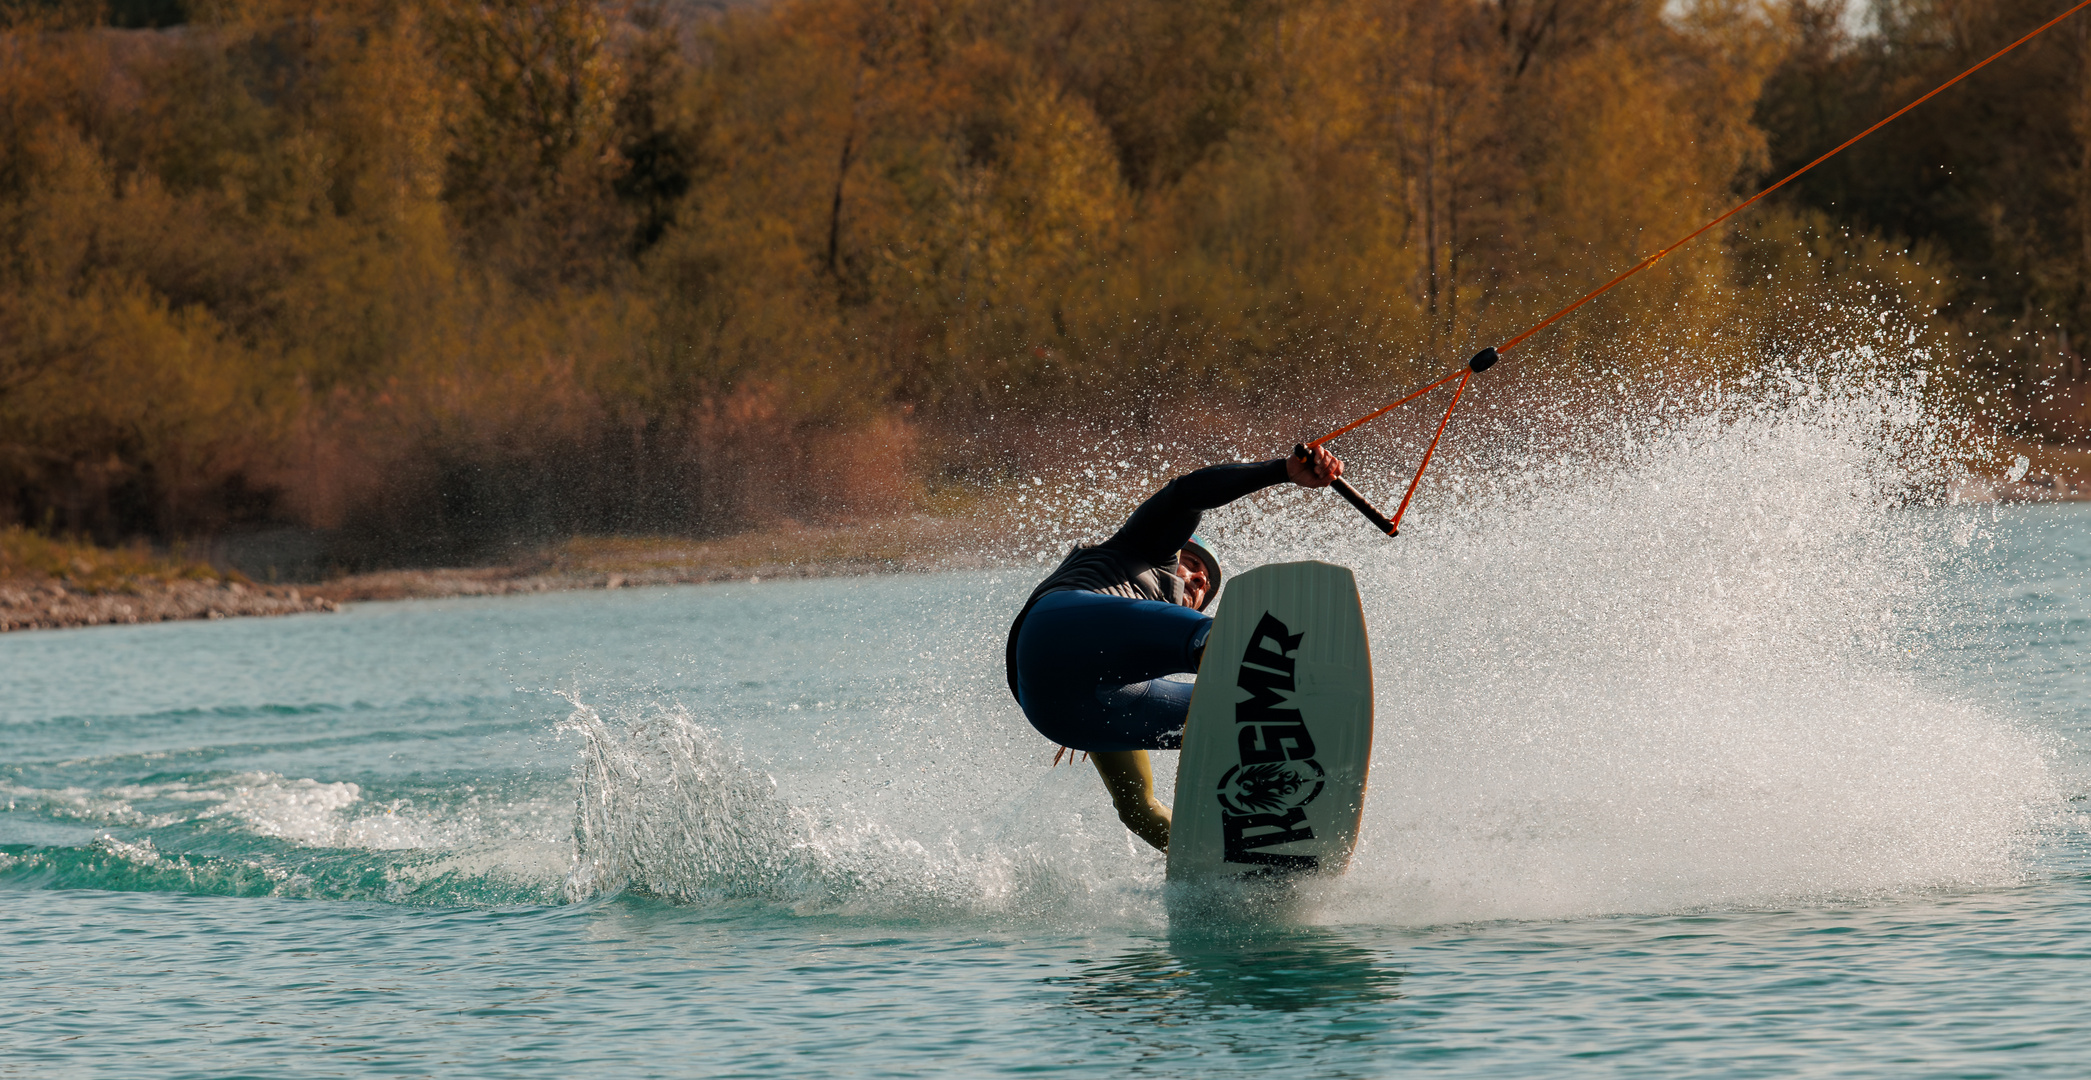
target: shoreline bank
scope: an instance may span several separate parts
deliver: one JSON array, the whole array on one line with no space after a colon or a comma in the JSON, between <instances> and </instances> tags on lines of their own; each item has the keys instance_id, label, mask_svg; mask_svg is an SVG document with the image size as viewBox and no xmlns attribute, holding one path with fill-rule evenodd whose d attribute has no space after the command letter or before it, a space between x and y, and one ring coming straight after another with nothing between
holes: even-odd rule
<instances>
[{"instance_id":1,"label":"shoreline bank","mask_svg":"<svg viewBox=\"0 0 2091 1080\"><path fill-rule=\"evenodd\" d=\"M258 586L235 581L134 582L114 591L88 591L67 587L61 580L14 579L0 581L0 632L252 616L266 616L337 610L337 602L302 588Z\"/></svg>"},{"instance_id":2,"label":"shoreline bank","mask_svg":"<svg viewBox=\"0 0 2091 1080\"><path fill-rule=\"evenodd\" d=\"M788 578L800 579L984 568L992 563L983 553L999 530L972 519L920 515L840 526L778 525L711 542L659 537L584 537L525 552L510 562L482 566L380 570L303 583L258 584L236 573L160 560L141 562L136 554L42 540L42 566L26 565L18 557L0 571L0 632L337 611L342 604L465 596L489 596ZM1956 505L2091 501L2091 481L2080 481L2076 469L2022 473L2022 480L1971 474L1949 486L1947 502ZM10 529L7 538L18 543L24 534Z\"/></svg>"},{"instance_id":3,"label":"shoreline bank","mask_svg":"<svg viewBox=\"0 0 2091 1080\"><path fill-rule=\"evenodd\" d=\"M708 543L664 538L580 538L528 553L511 563L485 566L372 571L312 583L260 585L229 574L112 573L73 554L68 564L41 572L0 574L0 632L337 611L342 604L462 596L487 596L789 578L837 577L986 567L976 525L920 515L875 523L833 527L785 525Z\"/></svg>"}]
</instances>

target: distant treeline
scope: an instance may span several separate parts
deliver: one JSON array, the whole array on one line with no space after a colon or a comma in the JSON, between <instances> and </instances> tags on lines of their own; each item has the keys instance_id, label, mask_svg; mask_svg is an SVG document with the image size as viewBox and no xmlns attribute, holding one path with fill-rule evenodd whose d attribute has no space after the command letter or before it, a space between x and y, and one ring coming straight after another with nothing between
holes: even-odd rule
<instances>
[{"instance_id":1,"label":"distant treeline","mask_svg":"<svg viewBox=\"0 0 2091 1080\"><path fill-rule=\"evenodd\" d=\"M0 522L101 537L189 538L275 522L327 530L344 561L453 560L504 542L576 532L720 533L767 520L900 510L943 479L992 480L1023 448L987 437L991 418L1119 415L1142 430L1202 401L1256 402L1306 381L1322 399L1369 398L1515 331L2061 9L2061 0L1879 0L1864 14L1833 0L808 0L707 8L553 0L121 0L113 7L13 1L0 34ZM1807 297L1846 295L1919 318L1995 387L2065 431L2091 305L2091 91L2087 17L2054 32L1537 343L1561 364L1598 363L1655 333L1709 365L1750 363L1764 340L1802 333Z\"/></svg>"}]
</instances>

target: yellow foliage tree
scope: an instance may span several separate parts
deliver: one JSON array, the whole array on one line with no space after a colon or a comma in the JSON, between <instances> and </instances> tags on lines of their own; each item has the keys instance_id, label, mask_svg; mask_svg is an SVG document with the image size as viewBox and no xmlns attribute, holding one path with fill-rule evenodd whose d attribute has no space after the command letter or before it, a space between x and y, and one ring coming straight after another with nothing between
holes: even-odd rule
<instances>
[{"instance_id":1,"label":"yellow foliage tree","mask_svg":"<svg viewBox=\"0 0 2091 1080\"><path fill-rule=\"evenodd\" d=\"M905 500L920 452L942 453L1011 411L1150 429L1221 413L1298 418L1368 399L1509 336L1718 212L1821 132L1854 128L1847 75L1899 92L1933 72L1846 33L1840 0L789 0L700 20L579 0L218 0L178 33L94 28L76 12L13 19L0 40L0 522L162 539L284 521L328 531L344 560L467 558L501 544L583 530L718 531L778 517L831 518ZM1929 132L1829 186L1869 208L1857 229L1827 210L1772 209L1680 254L1531 345L1558 368L1617 363L1635 341L1691 341L1698 372L1752 363L1746 343L1794 334L1790 290L1911 313L1959 303L1945 260L2024 249L2016 334L2050 310L2089 311L2091 131L2079 40L2061 38L2038 61L2043 148L2067 167L2040 174L1986 134L2006 212L1955 203L1954 232L1929 247L1889 239L1890 176L1934 149ZM1962 0L1884 0L1881 42L1932 42L1956 56L1982 47L2031 0L1994 12Z\"/></svg>"}]
</instances>

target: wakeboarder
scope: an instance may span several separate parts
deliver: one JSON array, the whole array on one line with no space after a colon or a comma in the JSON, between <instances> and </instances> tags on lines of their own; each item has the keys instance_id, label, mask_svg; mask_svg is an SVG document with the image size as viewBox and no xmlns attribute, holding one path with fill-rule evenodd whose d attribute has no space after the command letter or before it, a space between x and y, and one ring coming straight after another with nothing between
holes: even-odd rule
<instances>
[{"instance_id":1,"label":"wakeboarder","mask_svg":"<svg viewBox=\"0 0 2091 1080\"><path fill-rule=\"evenodd\" d=\"M1263 462L1215 465L1176 478L1140 505L1116 533L1098 545L1078 545L1033 591L1011 627L1006 647L1007 681L1025 715L1040 733L1066 748L1090 754L1126 828L1159 850L1167 851L1172 816L1154 797L1149 750L1179 748L1194 684L1166 679L1171 674L1196 673L1213 620L1205 611L1219 591L1223 571L1210 543L1196 532L1202 513L1285 481L1307 488L1327 487L1343 474L1343 462L1319 445L1302 455Z\"/></svg>"}]
</instances>

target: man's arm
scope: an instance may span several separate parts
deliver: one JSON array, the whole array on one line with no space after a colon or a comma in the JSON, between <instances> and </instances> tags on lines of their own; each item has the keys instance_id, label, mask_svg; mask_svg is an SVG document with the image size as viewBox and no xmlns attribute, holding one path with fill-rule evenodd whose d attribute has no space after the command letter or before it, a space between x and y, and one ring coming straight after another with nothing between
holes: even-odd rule
<instances>
[{"instance_id":1,"label":"man's arm","mask_svg":"<svg viewBox=\"0 0 2091 1080\"><path fill-rule=\"evenodd\" d=\"M1199 526L1203 511L1223 506L1249 494L1289 480L1306 487L1324 487L1343 472L1343 464L1325 449L1317 448L1309 459L1281 458L1265 462L1215 465L1178 477L1139 506L1121 529L1101 546L1123 550L1153 565L1167 565Z\"/></svg>"}]
</instances>

